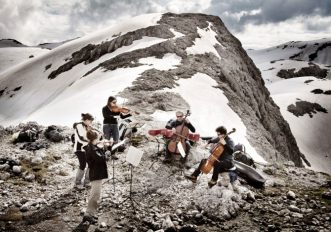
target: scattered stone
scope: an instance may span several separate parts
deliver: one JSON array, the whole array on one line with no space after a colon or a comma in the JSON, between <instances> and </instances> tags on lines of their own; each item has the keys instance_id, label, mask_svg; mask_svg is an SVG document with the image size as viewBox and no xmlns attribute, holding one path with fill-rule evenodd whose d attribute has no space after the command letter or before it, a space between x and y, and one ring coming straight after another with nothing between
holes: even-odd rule
<instances>
[{"instance_id":1,"label":"scattered stone","mask_svg":"<svg viewBox=\"0 0 331 232\"><path fill-rule=\"evenodd\" d=\"M162 224L162 228L166 230L170 229L171 228L175 228L175 226L172 221L169 215L167 215Z\"/></svg>"},{"instance_id":2,"label":"scattered stone","mask_svg":"<svg viewBox=\"0 0 331 232\"><path fill-rule=\"evenodd\" d=\"M17 174L20 174L21 172L21 166L13 166L13 172Z\"/></svg>"},{"instance_id":3,"label":"scattered stone","mask_svg":"<svg viewBox=\"0 0 331 232\"><path fill-rule=\"evenodd\" d=\"M5 170L6 171L10 169L10 165L6 163L1 165L0 166L0 170Z\"/></svg>"},{"instance_id":4,"label":"scattered stone","mask_svg":"<svg viewBox=\"0 0 331 232\"><path fill-rule=\"evenodd\" d=\"M35 175L31 173L24 177L25 180L32 182L34 179L35 181Z\"/></svg>"},{"instance_id":5,"label":"scattered stone","mask_svg":"<svg viewBox=\"0 0 331 232\"><path fill-rule=\"evenodd\" d=\"M277 172L276 168L271 166L269 167L267 167L263 169L263 173L264 172L269 175L275 175Z\"/></svg>"},{"instance_id":6,"label":"scattered stone","mask_svg":"<svg viewBox=\"0 0 331 232\"><path fill-rule=\"evenodd\" d=\"M290 211L295 212L296 212L300 213L301 211L298 207L294 205L291 205L288 207Z\"/></svg>"},{"instance_id":7,"label":"scattered stone","mask_svg":"<svg viewBox=\"0 0 331 232\"><path fill-rule=\"evenodd\" d=\"M0 180L1 180L5 181L9 179L11 175L9 173L5 172L6 173L0 173Z\"/></svg>"},{"instance_id":8,"label":"scattered stone","mask_svg":"<svg viewBox=\"0 0 331 232\"><path fill-rule=\"evenodd\" d=\"M70 222L71 220L69 216L65 216L63 219L64 222Z\"/></svg>"},{"instance_id":9,"label":"scattered stone","mask_svg":"<svg viewBox=\"0 0 331 232\"><path fill-rule=\"evenodd\" d=\"M331 191L327 191L322 193L322 198L326 199L331 200Z\"/></svg>"},{"instance_id":10,"label":"scattered stone","mask_svg":"<svg viewBox=\"0 0 331 232\"><path fill-rule=\"evenodd\" d=\"M0 221L18 221L22 220L22 214L19 209L20 208L14 207L10 208L9 208L5 214L0 214Z\"/></svg>"},{"instance_id":11,"label":"scattered stone","mask_svg":"<svg viewBox=\"0 0 331 232\"><path fill-rule=\"evenodd\" d=\"M303 214L295 212L291 214L293 215L292 216L296 218L303 218Z\"/></svg>"},{"instance_id":12,"label":"scattered stone","mask_svg":"<svg viewBox=\"0 0 331 232\"><path fill-rule=\"evenodd\" d=\"M291 200L294 200L296 197L295 193L292 191L288 191L287 194L287 198Z\"/></svg>"},{"instance_id":13,"label":"scattered stone","mask_svg":"<svg viewBox=\"0 0 331 232\"><path fill-rule=\"evenodd\" d=\"M42 163L43 161L41 157L34 157L31 161L31 165L36 166Z\"/></svg>"}]
</instances>

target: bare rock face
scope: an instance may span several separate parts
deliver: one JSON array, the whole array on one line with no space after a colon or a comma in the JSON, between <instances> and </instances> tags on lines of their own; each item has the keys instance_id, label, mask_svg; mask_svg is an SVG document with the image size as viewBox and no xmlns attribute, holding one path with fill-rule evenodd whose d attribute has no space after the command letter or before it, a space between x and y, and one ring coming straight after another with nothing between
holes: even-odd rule
<instances>
[{"instance_id":1,"label":"bare rock face","mask_svg":"<svg viewBox=\"0 0 331 232\"><path fill-rule=\"evenodd\" d=\"M327 69L321 69L318 65L311 63L308 67L304 67L299 70L300 71L295 72L295 69L281 69L276 75L284 79L288 79L297 77L310 76L314 76L321 79L326 78L328 71Z\"/></svg>"},{"instance_id":2,"label":"bare rock face","mask_svg":"<svg viewBox=\"0 0 331 232\"><path fill-rule=\"evenodd\" d=\"M305 101L298 101L294 104L296 105L292 104L288 106L288 111L298 117L307 114L312 118L313 116L313 114L315 114L318 112L328 113L328 111L323 107L317 103L312 103Z\"/></svg>"}]
</instances>

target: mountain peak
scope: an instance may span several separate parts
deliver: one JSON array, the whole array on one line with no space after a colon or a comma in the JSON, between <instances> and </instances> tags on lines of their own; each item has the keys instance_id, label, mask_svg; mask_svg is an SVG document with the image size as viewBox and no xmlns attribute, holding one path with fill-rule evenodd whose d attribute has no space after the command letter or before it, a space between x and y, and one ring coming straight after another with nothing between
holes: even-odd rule
<instances>
[{"instance_id":1,"label":"mountain peak","mask_svg":"<svg viewBox=\"0 0 331 232\"><path fill-rule=\"evenodd\" d=\"M101 110L110 94L126 99L127 104L158 125L164 124L165 115L187 106L191 108L192 118L202 134L213 134L216 127L221 125L237 128L237 132L233 135L236 140L247 144L248 149L261 161L292 159L296 165L301 165L301 154L292 135L288 125L281 115L279 109L270 97L259 71L243 49L240 42L228 31L219 17L201 14L178 14L168 13L161 15L144 15L111 28L69 42L8 73L1 78L0 87L0 103L1 109L2 123L6 124L23 120L34 120L46 124L58 124L71 125L79 116L81 112L92 112L98 119L102 119ZM168 102L159 102L165 95ZM59 117L58 112L63 112Z\"/></svg>"}]
</instances>

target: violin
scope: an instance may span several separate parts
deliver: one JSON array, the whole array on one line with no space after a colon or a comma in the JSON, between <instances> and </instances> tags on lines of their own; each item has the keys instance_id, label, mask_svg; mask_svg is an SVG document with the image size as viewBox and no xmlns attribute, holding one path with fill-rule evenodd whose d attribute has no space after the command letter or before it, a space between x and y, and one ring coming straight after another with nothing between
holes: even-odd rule
<instances>
[{"instance_id":1,"label":"violin","mask_svg":"<svg viewBox=\"0 0 331 232\"><path fill-rule=\"evenodd\" d=\"M205 174L208 174L214 166L215 162L219 162L219 158L222 154L224 150L224 145L222 145L219 141L213 148L211 152L211 154L206 161L202 166L200 169L201 172ZM223 138L225 138L229 135L235 132L236 130L234 127L231 131L224 136Z\"/></svg>"},{"instance_id":2,"label":"violin","mask_svg":"<svg viewBox=\"0 0 331 232\"><path fill-rule=\"evenodd\" d=\"M177 145L180 142L185 152L187 150L186 147L187 146L185 141L189 134L189 129L186 125L185 127L185 120L190 113L188 109L187 112L183 120L183 123L180 125L176 127L176 131L169 142L167 147L170 152L173 153L179 154L178 148Z\"/></svg>"},{"instance_id":3,"label":"violin","mask_svg":"<svg viewBox=\"0 0 331 232\"><path fill-rule=\"evenodd\" d=\"M135 111L133 111L129 109L124 107L120 107L116 105L114 106L112 106L110 107L111 111L115 112L116 113L120 112L119 113L127 114L131 112L135 113L135 114L139 115L139 113Z\"/></svg>"}]
</instances>

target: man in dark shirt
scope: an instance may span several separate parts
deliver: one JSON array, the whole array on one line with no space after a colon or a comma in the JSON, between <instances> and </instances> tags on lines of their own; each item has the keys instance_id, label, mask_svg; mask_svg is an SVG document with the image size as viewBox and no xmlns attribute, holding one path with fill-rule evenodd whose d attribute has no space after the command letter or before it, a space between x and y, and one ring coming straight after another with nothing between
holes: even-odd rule
<instances>
[{"instance_id":1,"label":"man in dark shirt","mask_svg":"<svg viewBox=\"0 0 331 232\"><path fill-rule=\"evenodd\" d=\"M230 170L235 169L233 162L233 155L234 143L232 139L228 136L227 135L227 131L225 127L223 126L219 126L221 127L216 128L216 130L218 137L208 141L208 144L215 143L213 144L219 143L223 145L224 146L224 150L223 152L216 162L214 163L212 179L208 182L209 187L213 186L217 183L218 177L221 172L229 171ZM197 177L201 174L201 168L205 163L208 159L202 159L199 166L191 175L185 176L188 179L195 183L197 181Z\"/></svg>"},{"instance_id":2,"label":"man in dark shirt","mask_svg":"<svg viewBox=\"0 0 331 232\"><path fill-rule=\"evenodd\" d=\"M172 119L168 121L165 127L165 128L173 130L175 132L176 132L176 128L183 125L185 126L193 133L195 132L195 128L187 118L186 117L184 121L184 113L180 111L177 111L176 114L176 119ZM165 163L170 162L171 158L171 153L168 149L168 143L171 141L169 140L166 144L166 156L164 161ZM187 158L187 156L191 147L191 145L188 140L185 140L186 145L186 149L187 148L185 152L186 154L185 158L182 159L182 162L185 162Z\"/></svg>"}]
</instances>

